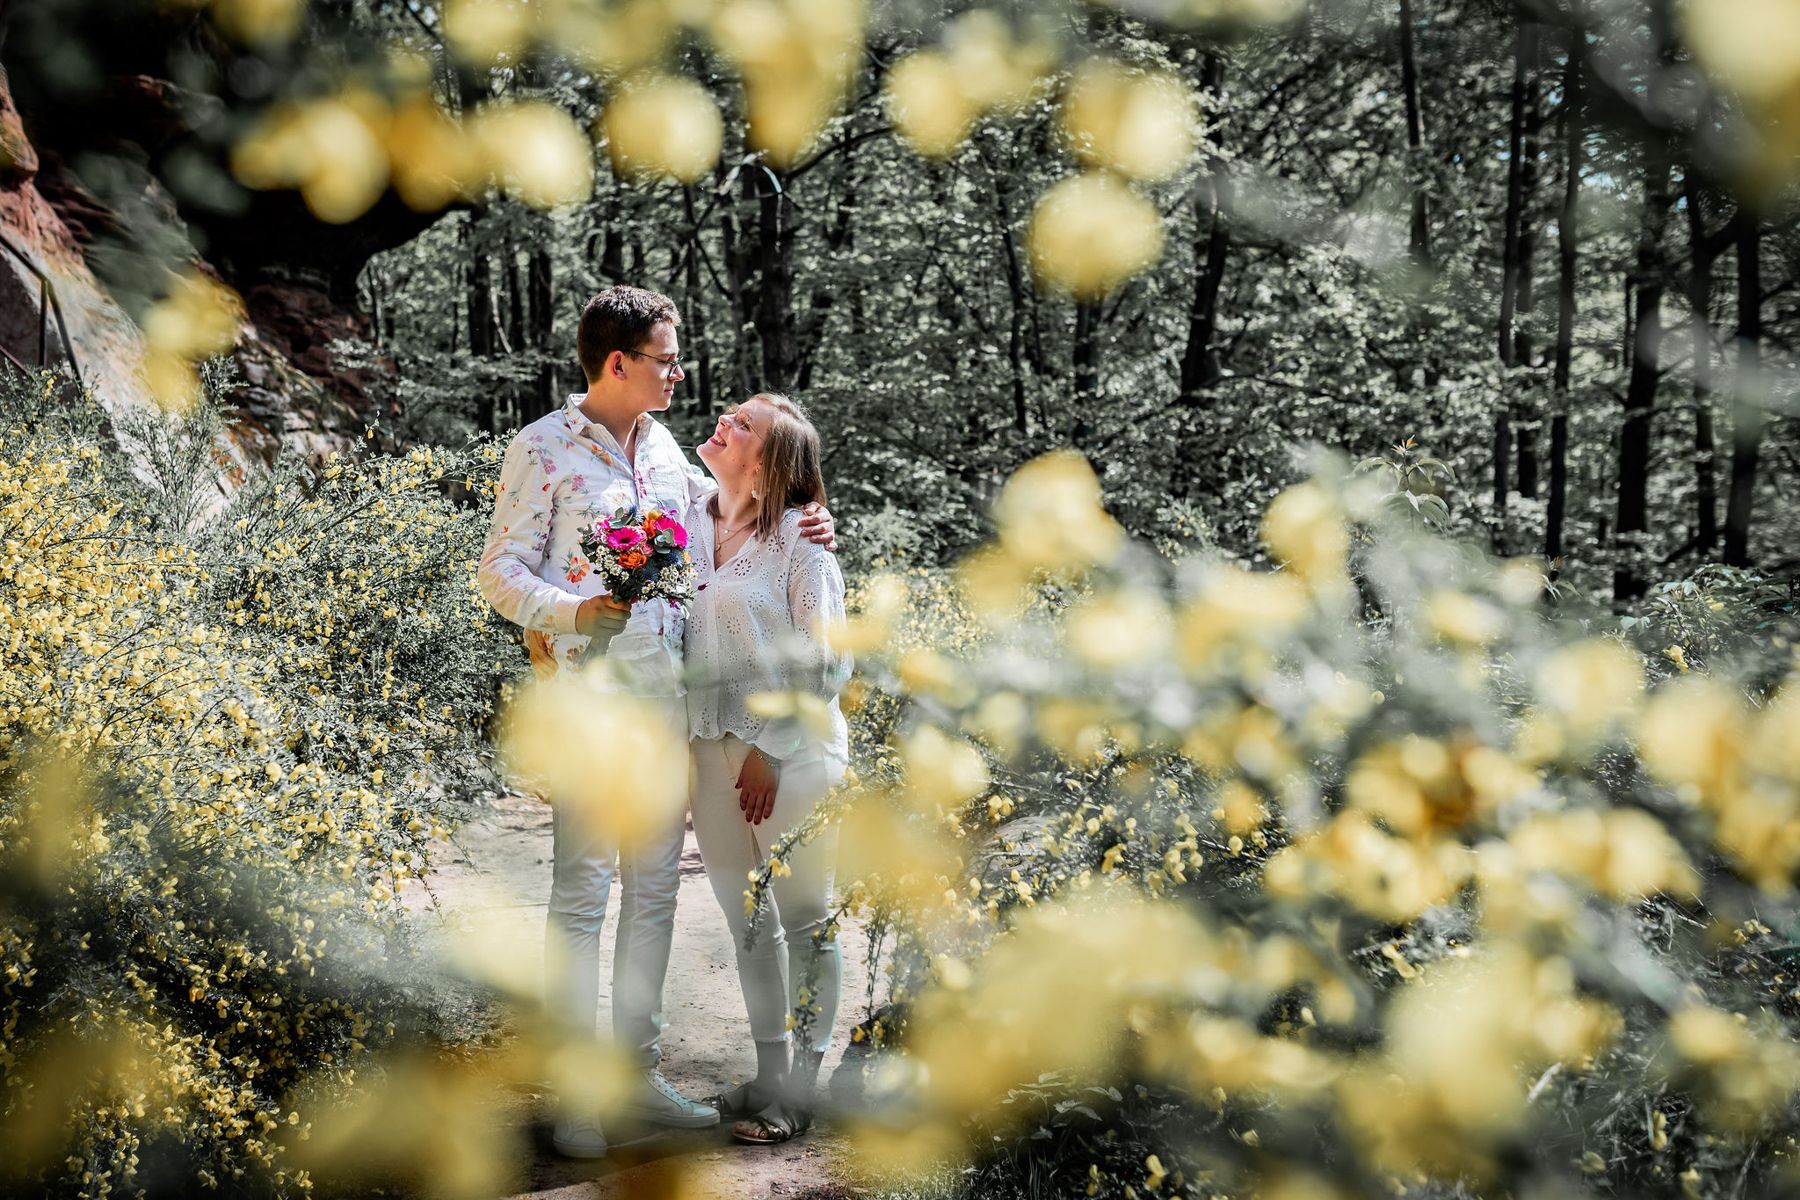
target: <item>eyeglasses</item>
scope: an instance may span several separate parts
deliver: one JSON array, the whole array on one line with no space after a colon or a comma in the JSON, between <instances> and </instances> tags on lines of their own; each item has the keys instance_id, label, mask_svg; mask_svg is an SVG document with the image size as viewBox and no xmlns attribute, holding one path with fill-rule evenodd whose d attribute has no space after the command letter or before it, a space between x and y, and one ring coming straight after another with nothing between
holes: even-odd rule
<instances>
[{"instance_id":1,"label":"eyeglasses","mask_svg":"<svg viewBox=\"0 0 1800 1200\"><path fill-rule=\"evenodd\" d=\"M678 358L666 358L634 350L625 350L621 352L662 364L664 369L662 373L666 378L685 377L685 371Z\"/></svg>"}]
</instances>

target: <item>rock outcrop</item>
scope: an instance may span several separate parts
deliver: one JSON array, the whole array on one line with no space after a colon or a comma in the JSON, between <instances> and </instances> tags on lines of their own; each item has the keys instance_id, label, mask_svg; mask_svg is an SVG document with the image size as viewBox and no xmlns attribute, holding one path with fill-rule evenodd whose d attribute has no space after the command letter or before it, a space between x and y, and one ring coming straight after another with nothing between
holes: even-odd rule
<instances>
[{"instance_id":1,"label":"rock outcrop","mask_svg":"<svg viewBox=\"0 0 1800 1200\"><path fill-rule=\"evenodd\" d=\"M0 73L0 352L24 369L48 366L89 389L108 413L155 406L142 374L145 346L140 328L93 270L87 256L117 219L56 164L54 154L43 161L31 142ZM240 412L218 457L229 464L219 484L227 493L246 467L270 463L288 446L311 458L362 443L367 427L388 415L380 398L388 393L392 368L365 354L346 364L339 348L366 340L364 320L333 301L323 287L299 281L284 284L258 283L244 292L247 315L233 352L242 386L231 400Z\"/></svg>"}]
</instances>

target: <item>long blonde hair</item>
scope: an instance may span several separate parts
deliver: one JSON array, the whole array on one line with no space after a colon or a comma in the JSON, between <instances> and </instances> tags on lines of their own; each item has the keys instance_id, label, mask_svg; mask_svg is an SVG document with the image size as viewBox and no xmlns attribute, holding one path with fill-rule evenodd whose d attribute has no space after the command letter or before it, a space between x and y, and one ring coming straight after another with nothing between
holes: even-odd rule
<instances>
[{"instance_id":1,"label":"long blonde hair","mask_svg":"<svg viewBox=\"0 0 1800 1200\"><path fill-rule=\"evenodd\" d=\"M762 443L763 478L759 487L759 505L756 520L756 533L759 538L767 538L777 530L786 511L813 502L823 505L827 500L822 471L822 454L819 436L801 404L780 393L764 392L752 396L749 402L764 401L773 409L773 419Z\"/></svg>"}]
</instances>

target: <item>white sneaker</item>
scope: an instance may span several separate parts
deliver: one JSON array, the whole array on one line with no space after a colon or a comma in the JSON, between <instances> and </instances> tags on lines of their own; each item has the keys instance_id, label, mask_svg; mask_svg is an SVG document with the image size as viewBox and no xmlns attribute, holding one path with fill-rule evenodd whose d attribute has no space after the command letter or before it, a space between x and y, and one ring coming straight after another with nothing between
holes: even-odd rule
<instances>
[{"instance_id":1,"label":"white sneaker","mask_svg":"<svg viewBox=\"0 0 1800 1200\"><path fill-rule=\"evenodd\" d=\"M676 1128L689 1129L711 1127L719 1122L719 1113L714 1107L684 1097L656 1068L642 1071L641 1081L621 1109L621 1115L628 1119Z\"/></svg>"},{"instance_id":2,"label":"white sneaker","mask_svg":"<svg viewBox=\"0 0 1800 1200\"><path fill-rule=\"evenodd\" d=\"M607 1140L599 1127L590 1121L571 1120L557 1122L554 1129L553 1141L556 1151L566 1157L577 1159L597 1159L605 1157L608 1151Z\"/></svg>"}]
</instances>

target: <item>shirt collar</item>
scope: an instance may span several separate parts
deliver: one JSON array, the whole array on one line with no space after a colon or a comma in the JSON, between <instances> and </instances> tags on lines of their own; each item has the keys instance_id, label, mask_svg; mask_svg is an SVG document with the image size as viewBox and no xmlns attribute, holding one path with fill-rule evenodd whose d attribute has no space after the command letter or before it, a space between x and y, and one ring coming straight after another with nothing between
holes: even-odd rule
<instances>
[{"instance_id":1,"label":"shirt collar","mask_svg":"<svg viewBox=\"0 0 1800 1200\"><path fill-rule=\"evenodd\" d=\"M580 406L586 394L572 394L568 398L562 411L562 416L565 426L571 433L579 435L585 433L590 429L603 431L604 427L593 421L587 416ZM637 431L641 437L652 420L648 413L640 413L636 420Z\"/></svg>"}]
</instances>

